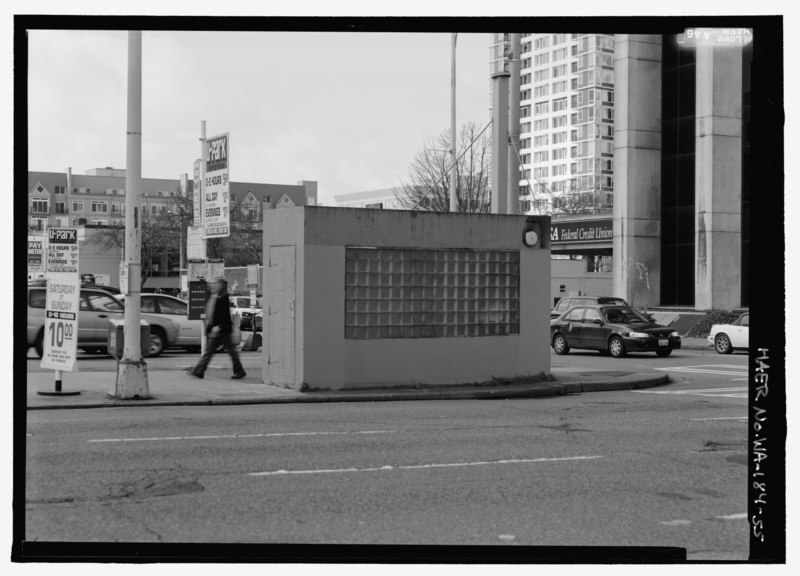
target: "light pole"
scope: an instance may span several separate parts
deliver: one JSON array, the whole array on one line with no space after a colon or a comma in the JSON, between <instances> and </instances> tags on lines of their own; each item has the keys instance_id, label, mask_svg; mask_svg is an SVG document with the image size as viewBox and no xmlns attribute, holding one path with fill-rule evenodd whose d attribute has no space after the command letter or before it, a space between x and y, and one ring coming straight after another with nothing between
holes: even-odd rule
<instances>
[{"instance_id":1,"label":"light pole","mask_svg":"<svg viewBox=\"0 0 800 576\"><path fill-rule=\"evenodd\" d=\"M457 212L457 187L456 152L456 49L457 33L452 33L451 36L451 143L450 158L451 162L450 175L449 190L450 212Z\"/></svg>"},{"instance_id":2,"label":"light pole","mask_svg":"<svg viewBox=\"0 0 800 576\"><path fill-rule=\"evenodd\" d=\"M118 361L115 394L115 399L150 399L147 367L142 355L141 344L140 306L141 274L141 227L142 218L139 212L141 185L142 48L142 31L128 31L128 65L126 155L125 241L124 252L128 283L124 314L124 345L122 358Z\"/></svg>"},{"instance_id":3,"label":"light pole","mask_svg":"<svg viewBox=\"0 0 800 576\"><path fill-rule=\"evenodd\" d=\"M510 33L509 38L510 45L509 62L509 140L507 198L506 203L507 213L516 214L520 213L519 191L520 169L519 149L520 145L520 90L521 78L520 74L521 68L521 33Z\"/></svg>"}]
</instances>

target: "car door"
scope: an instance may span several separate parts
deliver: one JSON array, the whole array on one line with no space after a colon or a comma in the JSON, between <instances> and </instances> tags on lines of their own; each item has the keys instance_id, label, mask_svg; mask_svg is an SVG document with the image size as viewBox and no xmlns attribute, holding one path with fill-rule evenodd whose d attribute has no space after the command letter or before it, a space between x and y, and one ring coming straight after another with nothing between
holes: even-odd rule
<instances>
[{"instance_id":1,"label":"car door","mask_svg":"<svg viewBox=\"0 0 800 576\"><path fill-rule=\"evenodd\" d=\"M585 309L583 308L574 308L567 313L564 317L565 326L564 329L564 334L570 347L574 347L578 348L583 347L582 332L582 321Z\"/></svg>"},{"instance_id":2,"label":"car door","mask_svg":"<svg viewBox=\"0 0 800 576\"><path fill-rule=\"evenodd\" d=\"M115 298L105 293L86 290L81 290L79 325L79 345L90 344L102 346L107 345L109 326L109 321L114 318L119 319L123 318L123 307Z\"/></svg>"},{"instance_id":3,"label":"car door","mask_svg":"<svg viewBox=\"0 0 800 576\"><path fill-rule=\"evenodd\" d=\"M731 343L734 348L747 348L749 345L749 314L745 314L739 319L738 324L731 327L730 339Z\"/></svg>"},{"instance_id":4,"label":"car door","mask_svg":"<svg viewBox=\"0 0 800 576\"><path fill-rule=\"evenodd\" d=\"M584 347L601 350L606 348L606 341L610 331L598 309L594 308L586 308L581 324L581 337Z\"/></svg>"},{"instance_id":5,"label":"car door","mask_svg":"<svg viewBox=\"0 0 800 576\"><path fill-rule=\"evenodd\" d=\"M180 326L177 344L183 346L199 346L201 337L202 325L202 320L188 320L187 315L187 311L188 305L180 300L166 296L154 296L153 298L156 302L158 313L166 315L171 320L177 323Z\"/></svg>"}]
</instances>

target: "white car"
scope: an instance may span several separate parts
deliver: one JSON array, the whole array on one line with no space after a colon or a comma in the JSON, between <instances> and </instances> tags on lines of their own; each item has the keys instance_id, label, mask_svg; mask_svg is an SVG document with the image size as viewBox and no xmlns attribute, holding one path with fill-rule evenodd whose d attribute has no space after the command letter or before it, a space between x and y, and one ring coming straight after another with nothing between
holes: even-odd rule
<instances>
[{"instance_id":1,"label":"white car","mask_svg":"<svg viewBox=\"0 0 800 576\"><path fill-rule=\"evenodd\" d=\"M203 328L203 320L191 320L187 319L188 304L178 298L169 295L150 293L141 293L141 312L163 317L173 321L179 327L177 340L171 345L181 347L194 353L201 349L201 335ZM120 299L126 298L121 295Z\"/></svg>"},{"instance_id":2,"label":"white car","mask_svg":"<svg viewBox=\"0 0 800 576\"><path fill-rule=\"evenodd\" d=\"M744 313L733 322L729 324L713 325L708 338L709 345L714 347L717 353L722 354L729 354L735 349L748 349L749 345L749 313Z\"/></svg>"},{"instance_id":3,"label":"white car","mask_svg":"<svg viewBox=\"0 0 800 576\"><path fill-rule=\"evenodd\" d=\"M256 299L256 306L251 306L250 296L229 296L231 311L231 316L234 322L238 325L241 330L253 330L253 319L257 312L261 311L261 304L260 299Z\"/></svg>"}]
</instances>

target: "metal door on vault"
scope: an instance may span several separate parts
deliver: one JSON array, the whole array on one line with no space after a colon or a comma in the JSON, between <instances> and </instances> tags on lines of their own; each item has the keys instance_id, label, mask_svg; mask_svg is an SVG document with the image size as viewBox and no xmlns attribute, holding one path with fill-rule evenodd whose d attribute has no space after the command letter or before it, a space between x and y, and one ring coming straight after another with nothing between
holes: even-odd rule
<instances>
[{"instance_id":1,"label":"metal door on vault","mask_svg":"<svg viewBox=\"0 0 800 576\"><path fill-rule=\"evenodd\" d=\"M276 384L294 384L295 372L295 245L289 246L270 246L269 258L270 277L268 296L268 343L269 381Z\"/></svg>"}]
</instances>

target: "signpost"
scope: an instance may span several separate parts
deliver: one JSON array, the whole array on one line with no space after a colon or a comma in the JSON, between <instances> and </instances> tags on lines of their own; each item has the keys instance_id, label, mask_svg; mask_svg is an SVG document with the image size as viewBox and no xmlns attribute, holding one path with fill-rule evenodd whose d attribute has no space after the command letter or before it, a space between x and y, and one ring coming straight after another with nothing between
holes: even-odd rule
<instances>
[{"instance_id":1,"label":"signpost","mask_svg":"<svg viewBox=\"0 0 800 576\"><path fill-rule=\"evenodd\" d=\"M205 174L203 184L203 217L204 237L209 238L229 237L230 233L229 171L229 136L227 132L226 134L205 140Z\"/></svg>"},{"instance_id":2,"label":"signpost","mask_svg":"<svg viewBox=\"0 0 800 576\"><path fill-rule=\"evenodd\" d=\"M198 225L194 226L190 226L187 231L187 258L190 260L206 260L206 244L202 235L202 227Z\"/></svg>"},{"instance_id":3,"label":"signpost","mask_svg":"<svg viewBox=\"0 0 800 576\"><path fill-rule=\"evenodd\" d=\"M259 267L258 264L252 264L247 266L247 285L250 290L250 306L255 308L256 304L258 280L258 271Z\"/></svg>"},{"instance_id":4,"label":"signpost","mask_svg":"<svg viewBox=\"0 0 800 576\"><path fill-rule=\"evenodd\" d=\"M42 257L42 236L28 236L28 280L42 276L44 271Z\"/></svg>"},{"instance_id":5,"label":"signpost","mask_svg":"<svg viewBox=\"0 0 800 576\"><path fill-rule=\"evenodd\" d=\"M193 194L193 225L196 227L200 227L202 223L201 192L201 166L202 160L198 159L194 163Z\"/></svg>"},{"instance_id":6,"label":"signpost","mask_svg":"<svg viewBox=\"0 0 800 576\"><path fill-rule=\"evenodd\" d=\"M205 309L208 292L207 291L207 284L205 280L196 280L188 282L188 311L187 316L189 320L197 320L204 319L205 315Z\"/></svg>"},{"instance_id":7,"label":"signpost","mask_svg":"<svg viewBox=\"0 0 800 576\"><path fill-rule=\"evenodd\" d=\"M72 372L79 370L76 363L80 294L79 255L78 232L77 228L48 228L45 234L46 241L44 251L47 282L43 351L40 367L54 369L55 391L38 391L42 395L77 395L78 391L66 392L62 390L62 371Z\"/></svg>"},{"instance_id":8,"label":"signpost","mask_svg":"<svg viewBox=\"0 0 800 576\"><path fill-rule=\"evenodd\" d=\"M192 281L211 279L224 276L224 261L210 262L207 257L206 243L209 238L221 238L230 236L229 146L229 133L210 138L206 138L206 122L201 120L201 159L195 162L194 203L194 225L200 227L201 246L196 245L196 239L187 232L187 250L191 250L189 256L188 274L190 299L192 291L191 285ZM204 329L201 333L201 351L205 354L206 346L206 337ZM204 317L205 300L202 309L200 318ZM195 297L199 299L199 288L195 288L196 292Z\"/></svg>"}]
</instances>

